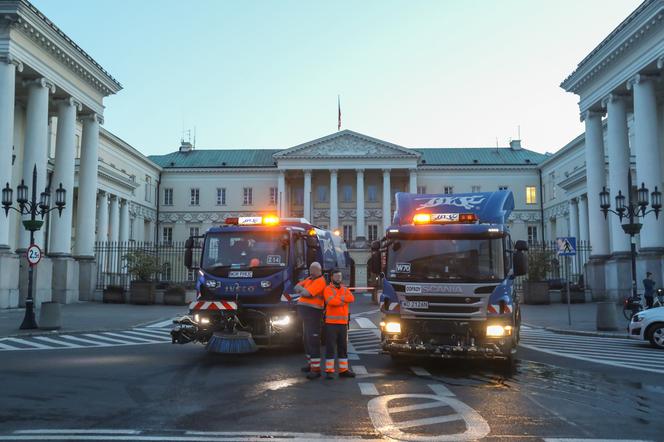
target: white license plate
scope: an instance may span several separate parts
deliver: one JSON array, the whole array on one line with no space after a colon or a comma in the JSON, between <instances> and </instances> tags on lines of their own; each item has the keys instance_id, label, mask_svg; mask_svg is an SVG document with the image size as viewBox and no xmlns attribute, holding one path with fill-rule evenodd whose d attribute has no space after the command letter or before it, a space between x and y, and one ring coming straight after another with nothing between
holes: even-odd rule
<instances>
[{"instance_id":1,"label":"white license plate","mask_svg":"<svg viewBox=\"0 0 664 442\"><path fill-rule=\"evenodd\" d=\"M402 303L402 307L410 309L428 309L429 305L428 301L403 301Z\"/></svg>"},{"instance_id":2,"label":"white license plate","mask_svg":"<svg viewBox=\"0 0 664 442\"><path fill-rule=\"evenodd\" d=\"M252 278L254 272L250 271L230 271L228 277L231 278Z\"/></svg>"}]
</instances>

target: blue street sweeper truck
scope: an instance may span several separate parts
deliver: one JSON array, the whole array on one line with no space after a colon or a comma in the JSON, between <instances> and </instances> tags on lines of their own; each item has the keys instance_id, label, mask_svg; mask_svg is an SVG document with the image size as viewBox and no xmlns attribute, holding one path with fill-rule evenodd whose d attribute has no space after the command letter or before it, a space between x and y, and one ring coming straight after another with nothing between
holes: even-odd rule
<instances>
[{"instance_id":1,"label":"blue street sweeper truck","mask_svg":"<svg viewBox=\"0 0 664 442\"><path fill-rule=\"evenodd\" d=\"M508 229L508 218L515 205L511 190L468 194L419 194L397 193L394 218L381 241L372 243L373 271L382 275L381 316L382 351L395 358L405 355L419 355L442 358L467 357L513 360L519 338L521 314L514 286L515 277L527 273L527 242L513 240Z\"/></svg>"},{"instance_id":2,"label":"blue street sweeper truck","mask_svg":"<svg viewBox=\"0 0 664 442\"><path fill-rule=\"evenodd\" d=\"M335 268L342 268L347 283L351 273L351 261L342 238L330 231L318 228L302 218L279 218L275 216L226 217L224 225L210 228L203 236L189 238L186 243L185 265L195 272L197 297L189 306L189 314L177 319L171 333L173 343L199 342L205 344L209 352L220 353L249 353L261 348L280 346L299 346L302 341L302 325L296 314L297 298L293 289L298 282L308 276L309 266L314 261L321 263L324 275ZM194 249L200 252L199 259L195 264Z\"/></svg>"}]
</instances>

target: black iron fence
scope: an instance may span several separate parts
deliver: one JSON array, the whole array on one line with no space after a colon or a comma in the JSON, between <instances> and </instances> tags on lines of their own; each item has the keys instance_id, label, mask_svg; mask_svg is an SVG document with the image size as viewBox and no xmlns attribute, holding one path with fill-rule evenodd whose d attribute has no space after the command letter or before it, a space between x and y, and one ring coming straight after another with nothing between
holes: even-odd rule
<instances>
[{"instance_id":1,"label":"black iron fence","mask_svg":"<svg viewBox=\"0 0 664 442\"><path fill-rule=\"evenodd\" d=\"M529 254L542 254L542 260L547 261L546 270L544 273L544 280L548 281L551 289L563 289L568 280L571 284L576 284L580 286L585 286L586 277L585 268L591 254L591 246L589 241L581 241L577 240L575 256L558 256L559 244L555 241L548 241L541 243L529 244ZM521 290L523 281L528 280L528 275L517 277L515 283L517 290ZM530 261L529 266L533 267Z\"/></svg>"},{"instance_id":2,"label":"black iron fence","mask_svg":"<svg viewBox=\"0 0 664 442\"><path fill-rule=\"evenodd\" d=\"M158 270L151 275L151 279L163 285L171 285L176 284L188 286L193 285L194 277L194 272L187 269L184 264L185 242L176 242L162 243L129 241L125 242L109 242L95 242L95 255L97 263L97 289L103 289L110 285L121 286L128 289L131 281L139 279L136 275L129 274L127 263L127 254L138 253L140 257L149 257L148 261L153 260ZM194 266L200 255L200 248L193 248Z\"/></svg>"}]
</instances>

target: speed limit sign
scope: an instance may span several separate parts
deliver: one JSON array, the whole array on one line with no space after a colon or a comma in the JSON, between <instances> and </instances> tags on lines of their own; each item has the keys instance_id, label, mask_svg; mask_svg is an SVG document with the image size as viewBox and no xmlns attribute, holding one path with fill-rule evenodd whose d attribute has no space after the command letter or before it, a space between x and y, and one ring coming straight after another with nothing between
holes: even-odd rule
<instances>
[{"instance_id":1,"label":"speed limit sign","mask_svg":"<svg viewBox=\"0 0 664 442\"><path fill-rule=\"evenodd\" d=\"M33 266L38 264L42 257L42 252L38 245L33 244L28 248L26 253L28 262Z\"/></svg>"}]
</instances>

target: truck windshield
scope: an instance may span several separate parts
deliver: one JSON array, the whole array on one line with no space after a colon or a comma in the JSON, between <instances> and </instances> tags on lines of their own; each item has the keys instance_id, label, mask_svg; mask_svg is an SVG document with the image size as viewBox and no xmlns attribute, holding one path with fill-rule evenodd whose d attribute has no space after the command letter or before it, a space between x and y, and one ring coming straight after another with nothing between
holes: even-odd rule
<instances>
[{"instance_id":1,"label":"truck windshield","mask_svg":"<svg viewBox=\"0 0 664 442\"><path fill-rule=\"evenodd\" d=\"M504 280L505 272L502 239L439 239L423 238L421 239L398 239L393 241L388 248L387 271L388 277L400 280L417 281L435 281L476 282L497 281Z\"/></svg>"},{"instance_id":2,"label":"truck windshield","mask_svg":"<svg viewBox=\"0 0 664 442\"><path fill-rule=\"evenodd\" d=\"M285 267L288 262L288 256L289 234L282 231L247 231L245 232L225 232L208 234L205 240L202 263L202 268L207 271L224 268L249 268L272 267Z\"/></svg>"}]
</instances>

